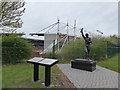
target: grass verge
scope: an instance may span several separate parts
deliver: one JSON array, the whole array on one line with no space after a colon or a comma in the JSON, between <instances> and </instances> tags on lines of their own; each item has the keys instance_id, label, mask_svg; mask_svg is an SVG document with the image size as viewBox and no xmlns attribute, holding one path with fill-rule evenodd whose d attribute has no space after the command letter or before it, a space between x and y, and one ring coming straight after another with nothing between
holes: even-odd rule
<instances>
[{"instance_id":1,"label":"grass verge","mask_svg":"<svg viewBox=\"0 0 120 90\"><path fill-rule=\"evenodd\" d=\"M42 85L42 84L45 80L45 70L44 66L39 66L39 77L40 81L38 82L33 82L33 65L31 64L18 64L14 65L4 65L2 68L3 72L2 73L3 78L2 76L2 88L47 88ZM51 83L53 84L57 83L55 81L55 74L59 74L62 73L56 65L52 67L51 70ZM55 88L57 88L56 86Z\"/></svg>"},{"instance_id":2,"label":"grass verge","mask_svg":"<svg viewBox=\"0 0 120 90\"><path fill-rule=\"evenodd\" d=\"M120 69L118 69L118 55L117 55L113 57L102 61L97 62L97 66L98 65L102 67L105 67L106 68L120 73Z\"/></svg>"}]
</instances>

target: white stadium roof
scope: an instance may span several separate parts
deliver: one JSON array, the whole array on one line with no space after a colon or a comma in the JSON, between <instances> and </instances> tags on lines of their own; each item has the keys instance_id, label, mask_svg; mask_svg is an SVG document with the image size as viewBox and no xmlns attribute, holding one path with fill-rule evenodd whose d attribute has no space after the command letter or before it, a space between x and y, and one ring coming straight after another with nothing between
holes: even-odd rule
<instances>
[{"instance_id":1,"label":"white stadium roof","mask_svg":"<svg viewBox=\"0 0 120 90\"><path fill-rule=\"evenodd\" d=\"M23 35L22 37L27 39L40 40L44 40L44 36L40 36L36 35L31 36L29 35L30 36Z\"/></svg>"}]
</instances>

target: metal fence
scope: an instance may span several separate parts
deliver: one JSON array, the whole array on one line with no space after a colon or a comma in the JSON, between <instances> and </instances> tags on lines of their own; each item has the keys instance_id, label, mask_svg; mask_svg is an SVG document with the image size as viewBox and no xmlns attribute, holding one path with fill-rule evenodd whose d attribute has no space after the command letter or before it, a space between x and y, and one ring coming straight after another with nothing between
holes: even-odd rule
<instances>
[{"instance_id":1,"label":"metal fence","mask_svg":"<svg viewBox=\"0 0 120 90\"><path fill-rule=\"evenodd\" d=\"M114 44L110 42L107 42L107 53L108 57L111 57L115 55L120 52L120 45L118 44Z\"/></svg>"}]
</instances>

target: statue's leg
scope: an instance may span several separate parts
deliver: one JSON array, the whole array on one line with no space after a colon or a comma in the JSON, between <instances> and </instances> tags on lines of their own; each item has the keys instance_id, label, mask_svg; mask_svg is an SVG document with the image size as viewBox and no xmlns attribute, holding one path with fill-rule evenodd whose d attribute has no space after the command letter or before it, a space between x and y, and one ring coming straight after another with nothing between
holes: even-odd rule
<instances>
[{"instance_id":1,"label":"statue's leg","mask_svg":"<svg viewBox=\"0 0 120 90\"><path fill-rule=\"evenodd\" d=\"M87 46L87 59L89 59L89 53L90 49L89 51L89 46Z\"/></svg>"},{"instance_id":2,"label":"statue's leg","mask_svg":"<svg viewBox=\"0 0 120 90\"><path fill-rule=\"evenodd\" d=\"M84 52L85 50L85 60L87 57L87 47L85 45L84 49L85 48Z\"/></svg>"},{"instance_id":3,"label":"statue's leg","mask_svg":"<svg viewBox=\"0 0 120 90\"><path fill-rule=\"evenodd\" d=\"M89 58L90 50L90 46L87 47L88 55L88 60Z\"/></svg>"}]
</instances>

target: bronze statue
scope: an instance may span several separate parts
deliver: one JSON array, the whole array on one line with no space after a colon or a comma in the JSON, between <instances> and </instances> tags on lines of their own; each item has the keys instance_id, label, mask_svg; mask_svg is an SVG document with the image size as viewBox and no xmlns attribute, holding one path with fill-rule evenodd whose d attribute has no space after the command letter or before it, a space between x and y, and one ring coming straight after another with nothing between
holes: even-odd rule
<instances>
[{"instance_id":1,"label":"bronze statue","mask_svg":"<svg viewBox=\"0 0 120 90\"><path fill-rule=\"evenodd\" d=\"M83 59L78 58L71 61L71 67L74 68L84 70L91 71L91 72L95 70L96 68L96 61L94 61L89 58L90 50L90 45L92 42L91 38L90 38L88 33L87 32L84 36L83 31L83 27L80 31L80 35L81 33L83 38L84 38L85 42L85 58Z\"/></svg>"},{"instance_id":2,"label":"bronze statue","mask_svg":"<svg viewBox=\"0 0 120 90\"><path fill-rule=\"evenodd\" d=\"M81 29L82 37L84 38L85 42L85 54L87 59L89 60L90 47L91 42L92 44L91 38L90 38L88 33L85 34L85 37L83 33L83 28Z\"/></svg>"}]
</instances>

